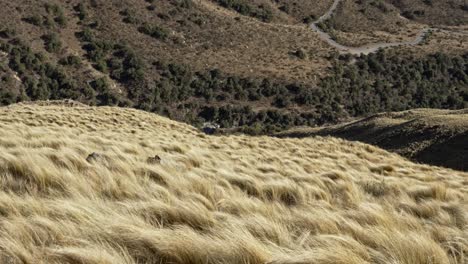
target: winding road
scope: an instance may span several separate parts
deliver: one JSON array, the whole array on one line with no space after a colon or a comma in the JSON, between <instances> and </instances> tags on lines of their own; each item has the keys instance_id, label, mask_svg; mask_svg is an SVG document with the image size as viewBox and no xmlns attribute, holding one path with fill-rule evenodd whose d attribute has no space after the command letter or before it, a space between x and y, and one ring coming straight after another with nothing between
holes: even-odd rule
<instances>
[{"instance_id":1,"label":"winding road","mask_svg":"<svg viewBox=\"0 0 468 264\"><path fill-rule=\"evenodd\" d=\"M329 34L323 31L319 28L318 24L330 18L342 0L334 0L333 4L327 12L316 21L310 25L311 29L318 33L319 37L330 45L338 49L341 53L345 53L357 55L364 54L366 55L377 51L382 48L386 48L390 47L410 45L417 45L421 43L424 39L427 34L432 28L427 28L420 31L414 40L405 42L391 42L387 43L385 42L373 43L358 47L347 46L340 44L334 40L332 38Z\"/></svg>"}]
</instances>

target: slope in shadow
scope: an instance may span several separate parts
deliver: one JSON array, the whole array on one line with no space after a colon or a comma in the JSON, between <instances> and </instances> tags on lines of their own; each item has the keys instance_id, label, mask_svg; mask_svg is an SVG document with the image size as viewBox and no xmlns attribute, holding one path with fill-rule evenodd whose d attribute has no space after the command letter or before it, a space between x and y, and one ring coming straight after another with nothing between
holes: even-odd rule
<instances>
[{"instance_id":1,"label":"slope in shadow","mask_svg":"<svg viewBox=\"0 0 468 264\"><path fill-rule=\"evenodd\" d=\"M327 127L317 128L299 128L277 134L280 137L292 137L301 138L315 136L332 136L372 144L397 153L411 159L419 162L461 170L468 171L468 119L467 110L453 111L419 109L405 112L379 114L350 123Z\"/></svg>"},{"instance_id":2,"label":"slope in shadow","mask_svg":"<svg viewBox=\"0 0 468 264\"><path fill-rule=\"evenodd\" d=\"M468 131L450 138L444 141L438 142L429 146L419 153L418 160L425 163L430 163L436 165L443 166L460 170L468 171Z\"/></svg>"}]
</instances>

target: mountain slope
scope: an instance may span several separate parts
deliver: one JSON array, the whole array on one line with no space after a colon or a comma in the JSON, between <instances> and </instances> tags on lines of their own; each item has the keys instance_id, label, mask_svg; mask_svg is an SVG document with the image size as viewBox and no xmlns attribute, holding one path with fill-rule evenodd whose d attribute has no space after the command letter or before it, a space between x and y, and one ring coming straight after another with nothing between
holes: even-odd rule
<instances>
[{"instance_id":1,"label":"mountain slope","mask_svg":"<svg viewBox=\"0 0 468 264\"><path fill-rule=\"evenodd\" d=\"M141 111L108 107L88 107L77 103L45 102L37 104L21 104L0 108L0 213L0 261L5 263L259 263L291 264L296 263L465 263L468 253L467 213L468 174L441 168L414 164L398 156L368 145L330 138L290 139L239 136L215 137L204 135L192 127Z\"/></svg>"},{"instance_id":2,"label":"mountain slope","mask_svg":"<svg viewBox=\"0 0 468 264\"><path fill-rule=\"evenodd\" d=\"M349 123L321 128L300 128L278 133L279 137L296 137L300 138L318 135L323 136L329 135L350 140L355 140L375 145L417 161L429 164L448 167L460 170L468 170L468 110L451 111L447 110L418 109L409 111L390 113L383 113Z\"/></svg>"},{"instance_id":3,"label":"mountain slope","mask_svg":"<svg viewBox=\"0 0 468 264\"><path fill-rule=\"evenodd\" d=\"M256 0L252 1L172 0L153 1L135 0L86 1L28 0L0 1L0 104L5 105L22 101L72 99L88 104L127 106L153 112L195 125L211 122L219 123L221 127L247 130L255 126L254 133L266 133L298 125L320 125L337 122L344 119L386 111L404 110L419 107L448 108L461 108L468 104L467 36L456 25L454 30L434 31L422 44L388 49L379 55L354 57L339 53L307 25L325 13L331 5L332 0L312 1L299 0L289 1ZM351 27L351 37L359 37L362 29L386 36L382 41L414 38L413 34L428 25L423 22L406 22L401 25L397 6L390 15L374 11L379 8L371 6L372 19L362 14L355 1L346 1L353 6L346 14L338 13L339 24ZM380 102L393 99L403 102L396 105Z\"/></svg>"}]
</instances>

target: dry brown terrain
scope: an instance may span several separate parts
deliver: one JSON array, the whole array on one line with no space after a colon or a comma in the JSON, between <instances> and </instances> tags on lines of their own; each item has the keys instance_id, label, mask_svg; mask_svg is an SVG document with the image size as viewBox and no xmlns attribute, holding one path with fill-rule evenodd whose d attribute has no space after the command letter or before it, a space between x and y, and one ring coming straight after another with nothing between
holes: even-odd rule
<instances>
[{"instance_id":1,"label":"dry brown terrain","mask_svg":"<svg viewBox=\"0 0 468 264\"><path fill-rule=\"evenodd\" d=\"M448 169L415 164L399 156L369 145L332 138L285 139L241 136L215 137L204 135L192 127L152 114L135 110L109 107L88 107L80 104L48 103L11 105L0 109L0 263L191 263L274 264L343 263L462 264L468 261L468 174Z\"/></svg>"},{"instance_id":2,"label":"dry brown terrain","mask_svg":"<svg viewBox=\"0 0 468 264\"><path fill-rule=\"evenodd\" d=\"M335 30L330 30L336 38L339 43L351 46L358 46L372 43L383 42L407 41L412 39L422 28L427 27L442 28L440 27L451 26L455 31L464 28L468 22L468 11L463 8L464 2L462 0L416 1L397 0L379 1L365 1L343 0L329 22L329 25ZM450 34L448 35L434 35L430 37L436 42L446 41L451 46L457 46L457 34ZM433 44L425 45L425 47L432 47L437 46L439 50L445 46Z\"/></svg>"},{"instance_id":3,"label":"dry brown terrain","mask_svg":"<svg viewBox=\"0 0 468 264\"><path fill-rule=\"evenodd\" d=\"M372 144L407 157L416 161L435 165L444 166L460 170L468 170L468 109L455 111L427 109L417 109L401 112L377 114L368 118L334 126L319 128L298 128L277 134L281 137L309 137L318 135L323 136L328 135Z\"/></svg>"},{"instance_id":4,"label":"dry brown terrain","mask_svg":"<svg viewBox=\"0 0 468 264\"><path fill-rule=\"evenodd\" d=\"M100 38L120 43L127 43L149 64L160 60L186 64L194 70L210 70L216 67L226 73L243 76L315 81L314 76L322 74L329 64L326 58L333 49L323 42L304 24L296 22L294 17L288 17L269 23L265 23L253 18L241 15L234 11L223 8L209 0L194 1L190 8L180 8L172 1L157 1L153 4L140 0L112 1L99 1L95 8L88 4L88 21L80 24L74 7L81 1L64 2L51 0L43 1L20 0L12 2L8 1L1 2L4 14L0 19L3 28L15 28L20 38L28 42L37 51L44 51L41 36L47 32L57 32L64 44L60 54L50 54L52 60L71 54L84 54L79 41L75 36L90 22L99 21L99 26L95 31ZM45 15L44 6L45 2L58 5L63 8L69 21L65 27L50 29L33 25L23 20L33 15ZM165 41L155 39L138 32L138 25L145 23L160 25L169 30L169 38ZM136 24L125 23L122 13L125 9L134 13L137 20ZM301 60L289 53L303 48L310 56L305 60ZM327 0L321 4L307 7L314 13L314 8L327 9ZM154 69L147 68L148 75L154 74ZM156 10L148 10L153 5ZM281 16L285 16L281 11Z\"/></svg>"},{"instance_id":5,"label":"dry brown terrain","mask_svg":"<svg viewBox=\"0 0 468 264\"><path fill-rule=\"evenodd\" d=\"M70 54L84 55L80 41L74 36L91 23L97 22L96 33L100 38L120 43L126 43L142 58L149 64L160 60L186 64L194 70L209 70L217 68L226 73L238 76L312 82L316 82L318 77L326 74L330 63L327 58L336 50L324 42L302 22L302 18L308 16L318 17L326 11L333 1L329 0L313 4L309 1L296 0L291 2L258 0L253 2L270 6L274 10L272 22L266 23L222 7L210 0L191 1L190 7L185 8L177 5L178 1L156 1L152 3L143 0L109 1L98 1L84 2L87 7L88 16L86 22L79 22L76 7L80 1L70 1L44 0L38 1L21 0L0 2L3 8L0 20L2 28L13 28L17 31L18 37L30 44L35 51L44 51L43 34L56 31L63 43L60 53L47 55L53 62ZM400 9L387 3L391 12L387 14L368 4L357 4L353 1L345 1L336 14L337 38L344 44L356 45L378 41L398 41L411 39L421 28L427 25L424 21L409 21L399 16ZM426 44L421 48L414 47L410 48L413 53L428 54L450 45L459 55L466 50L466 45L457 49L457 46L467 42L465 35L445 34L432 36L434 41ZM67 24L62 27L39 27L25 21L32 16L43 16L47 14L44 8L45 3L56 4L62 8L67 19ZM138 26L145 23L159 25L169 30L169 40L162 41L147 36L138 31ZM84 65L79 69L77 77L103 75L88 67L88 63L84 58ZM135 23L125 23L123 14L126 10L135 15ZM290 54L298 50L303 50L307 55L305 59L300 59ZM278 10L283 6L289 6L289 14ZM147 75L155 74L155 69L146 68ZM367 12L361 12L364 7L369 8Z\"/></svg>"}]
</instances>

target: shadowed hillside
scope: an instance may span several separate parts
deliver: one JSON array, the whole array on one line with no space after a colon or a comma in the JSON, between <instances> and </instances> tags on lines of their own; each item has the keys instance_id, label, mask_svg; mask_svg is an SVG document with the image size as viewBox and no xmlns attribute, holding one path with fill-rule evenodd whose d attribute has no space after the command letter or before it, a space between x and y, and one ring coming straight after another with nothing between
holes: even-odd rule
<instances>
[{"instance_id":1,"label":"shadowed hillside","mask_svg":"<svg viewBox=\"0 0 468 264\"><path fill-rule=\"evenodd\" d=\"M468 190L468 174L447 169L415 164L398 156L369 145L332 138L279 139L267 137L225 136L215 137L204 135L192 127L149 113L130 109L106 107L90 107L75 103L50 102L35 104L20 104L0 108L0 263L186 263L190 264L221 263L244 264L350 263L459 264L466 263L468 254L467 212Z\"/></svg>"},{"instance_id":2,"label":"shadowed hillside","mask_svg":"<svg viewBox=\"0 0 468 264\"><path fill-rule=\"evenodd\" d=\"M416 161L435 165L444 166L460 170L468 170L468 110L455 111L420 109L401 112L379 114L360 120L349 123L334 126L319 128L300 128L287 131L277 134L281 137L290 137L301 138L319 135L324 136L328 135L341 138L369 143L400 154Z\"/></svg>"}]
</instances>

